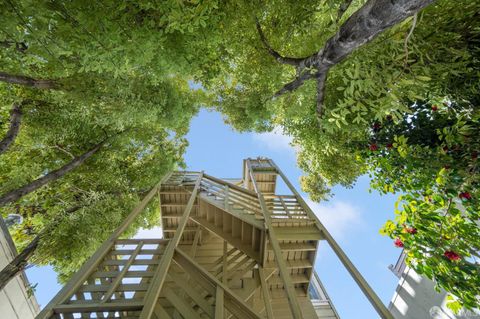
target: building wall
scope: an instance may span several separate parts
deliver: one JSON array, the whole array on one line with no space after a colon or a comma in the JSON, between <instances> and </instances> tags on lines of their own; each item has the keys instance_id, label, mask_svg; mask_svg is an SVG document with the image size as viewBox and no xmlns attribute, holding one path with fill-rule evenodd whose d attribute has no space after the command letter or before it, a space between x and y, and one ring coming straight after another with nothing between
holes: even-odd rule
<instances>
[{"instance_id":1,"label":"building wall","mask_svg":"<svg viewBox=\"0 0 480 319\"><path fill-rule=\"evenodd\" d=\"M340 318L324 287L319 278L316 272L314 272L312 277L311 282L309 289L309 296L317 317L320 319L338 319Z\"/></svg>"},{"instance_id":2,"label":"building wall","mask_svg":"<svg viewBox=\"0 0 480 319\"><path fill-rule=\"evenodd\" d=\"M444 291L437 292L434 288L434 283L429 279L418 274L412 269L405 265L404 257L403 253L396 265L391 267L392 271L399 277L399 282L395 293L388 307L395 319L463 319L480 318L480 314L466 314L454 315L446 306L446 301L447 293Z\"/></svg>"},{"instance_id":3,"label":"building wall","mask_svg":"<svg viewBox=\"0 0 480 319\"><path fill-rule=\"evenodd\" d=\"M28 297L27 290L28 282L24 272L22 275L15 278L8 283L4 289L0 291L0 317L3 319L27 319L34 318L39 311L39 307L35 298L36 297ZM1 217L0 218L0 268L3 269L14 257L17 253L15 247L6 227Z\"/></svg>"}]
</instances>

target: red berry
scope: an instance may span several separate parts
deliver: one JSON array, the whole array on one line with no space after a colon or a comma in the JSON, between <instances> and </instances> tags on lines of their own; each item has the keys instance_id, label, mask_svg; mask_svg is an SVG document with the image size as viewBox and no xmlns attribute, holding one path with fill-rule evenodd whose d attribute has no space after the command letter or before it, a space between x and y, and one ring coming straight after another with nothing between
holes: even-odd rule
<instances>
[{"instance_id":1,"label":"red berry","mask_svg":"<svg viewBox=\"0 0 480 319\"><path fill-rule=\"evenodd\" d=\"M459 195L459 197L460 199L471 200L472 198L471 194L468 192L461 192Z\"/></svg>"},{"instance_id":2,"label":"red berry","mask_svg":"<svg viewBox=\"0 0 480 319\"><path fill-rule=\"evenodd\" d=\"M378 148L377 144L373 143L374 144L370 144L369 149L372 151L377 151L378 149Z\"/></svg>"},{"instance_id":3,"label":"red berry","mask_svg":"<svg viewBox=\"0 0 480 319\"><path fill-rule=\"evenodd\" d=\"M389 149L393 148L393 144L391 143L389 143L385 146Z\"/></svg>"},{"instance_id":4,"label":"red berry","mask_svg":"<svg viewBox=\"0 0 480 319\"><path fill-rule=\"evenodd\" d=\"M456 252L452 251L445 251L444 256L448 258L451 261L459 261L461 259L460 254L459 256Z\"/></svg>"},{"instance_id":5,"label":"red berry","mask_svg":"<svg viewBox=\"0 0 480 319\"><path fill-rule=\"evenodd\" d=\"M409 227L405 228L406 232L410 234L415 234L417 233L417 229L414 227Z\"/></svg>"},{"instance_id":6,"label":"red berry","mask_svg":"<svg viewBox=\"0 0 480 319\"><path fill-rule=\"evenodd\" d=\"M377 122L375 122L372 127L374 131L379 131L381 127L381 124Z\"/></svg>"},{"instance_id":7,"label":"red berry","mask_svg":"<svg viewBox=\"0 0 480 319\"><path fill-rule=\"evenodd\" d=\"M397 237L394 241L394 245L398 248L402 248L404 247L404 243L398 238Z\"/></svg>"},{"instance_id":8,"label":"red berry","mask_svg":"<svg viewBox=\"0 0 480 319\"><path fill-rule=\"evenodd\" d=\"M432 108L432 112L433 110L434 112L438 110L438 109L437 105L432 105L431 110Z\"/></svg>"}]
</instances>

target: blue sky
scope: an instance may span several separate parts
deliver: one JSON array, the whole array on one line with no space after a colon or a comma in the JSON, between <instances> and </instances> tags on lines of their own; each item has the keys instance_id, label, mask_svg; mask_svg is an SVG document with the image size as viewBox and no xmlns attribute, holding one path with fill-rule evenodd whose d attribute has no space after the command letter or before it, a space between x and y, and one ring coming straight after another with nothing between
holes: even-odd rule
<instances>
[{"instance_id":1,"label":"blue sky","mask_svg":"<svg viewBox=\"0 0 480 319\"><path fill-rule=\"evenodd\" d=\"M396 289L397 279L387 266L395 262L401 252L393 246L391 239L380 235L378 231L386 219L393 217L395 196L381 196L375 192L369 192L369 179L362 176L353 188L334 187L334 196L330 201L319 204L306 200L382 300L387 305ZM249 133L238 134L225 124L220 114L203 110L193 119L190 131L187 137L190 143L185 158L189 170L202 170L211 175L219 177L240 177L242 173L242 159L249 157L265 156L273 159L299 191L300 189L298 181L302 173L296 166L295 151L289 144L290 139L278 132L261 134ZM363 319L378 318L372 307L333 253L324 242L320 244L315 267L327 291L342 319ZM36 297L43 308L61 287L56 283L55 273L49 267L27 269L27 275L32 283L38 283ZM302 193L305 199L309 199L307 194Z\"/></svg>"}]
</instances>

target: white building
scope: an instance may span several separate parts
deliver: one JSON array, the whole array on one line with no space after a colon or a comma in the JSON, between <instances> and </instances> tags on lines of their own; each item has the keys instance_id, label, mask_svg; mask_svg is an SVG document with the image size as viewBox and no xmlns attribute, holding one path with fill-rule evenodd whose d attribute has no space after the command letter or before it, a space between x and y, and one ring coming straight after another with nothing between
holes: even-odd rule
<instances>
[{"instance_id":1,"label":"white building","mask_svg":"<svg viewBox=\"0 0 480 319\"><path fill-rule=\"evenodd\" d=\"M427 278L418 274L412 269L407 266L405 262L406 255L403 252L395 265L391 265L390 268L395 275L399 278L399 283L390 303L389 308L395 319L463 319L480 318L480 314L462 312L458 315L453 314L446 306L447 293L445 291L437 292L434 288L435 284Z\"/></svg>"},{"instance_id":2,"label":"white building","mask_svg":"<svg viewBox=\"0 0 480 319\"><path fill-rule=\"evenodd\" d=\"M310 283L309 290L309 295L316 313L319 319L340 319L340 318L336 310L320 280L316 272L314 272Z\"/></svg>"},{"instance_id":3,"label":"white building","mask_svg":"<svg viewBox=\"0 0 480 319\"><path fill-rule=\"evenodd\" d=\"M23 271L21 274L9 282L4 289L0 291L0 317L3 319L33 319L39 313L39 307L34 296L29 296L27 292L29 285L28 281ZM17 252L11 237L5 224L2 218L0 216L0 268L2 269L16 256Z\"/></svg>"}]
</instances>

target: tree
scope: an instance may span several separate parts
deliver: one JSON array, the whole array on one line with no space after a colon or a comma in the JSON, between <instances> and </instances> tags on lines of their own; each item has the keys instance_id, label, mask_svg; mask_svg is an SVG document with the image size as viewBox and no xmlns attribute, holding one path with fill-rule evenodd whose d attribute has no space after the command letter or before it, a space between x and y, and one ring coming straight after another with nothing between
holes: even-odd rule
<instances>
[{"instance_id":1,"label":"tree","mask_svg":"<svg viewBox=\"0 0 480 319\"><path fill-rule=\"evenodd\" d=\"M309 58L322 58L326 52L335 52L335 38L354 23L355 18L370 5L353 2L337 23L336 12L343 2L331 2L331 7L319 6L315 3L297 2L293 4L280 1L247 8L237 7L236 15L241 18L243 10L252 12L259 19L254 30L251 19L234 19L222 27L225 35L230 34L230 42L224 44L226 53L223 75L206 86L219 94L217 108L225 114L227 121L239 130L268 131L277 126L293 137L293 143L298 149L298 164L306 172L301 182L314 201L328 198L330 185L351 186L360 175L370 173L373 177L372 187L385 192L405 192L398 205L405 205L396 222L388 223L386 233L401 240L409 255L410 265L456 296L465 308L478 307L479 284L478 243L477 183L472 174L472 157L478 150L478 140L479 66L479 4L468 1L455 2L439 1L380 34L369 43L352 51L322 68L322 61L304 68ZM456 238L449 241L438 241L445 233ZM446 160L454 169L442 170ZM430 113L434 104L439 111L432 117ZM446 146L450 157L440 156ZM432 203L424 198L429 193L433 196ZM438 177L446 184L438 185ZM437 141L427 145L423 141Z\"/></svg>"},{"instance_id":2,"label":"tree","mask_svg":"<svg viewBox=\"0 0 480 319\"><path fill-rule=\"evenodd\" d=\"M446 103L439 106L416 102L412 107L412 113L398 124L386 123L372 134L372 142L379 147L376 151L363 151L374 175L372 186L384 193L399 191L405 193L399 198L395 221L387 221L381 232L392 237L397 247L403 247L407 253L407 261L418 273L423 274L460 299L462 305L471 308L478 306L478 301L480 282L478 258L480 258L479 196L478 159L480 128L478 113L466 112L465 106L454 103Z\"/></svg>"},{"instance_id":3,"label":"tree","mask_svg":"<svg viewBox=\"0 0 480 319\"><path fill-rule=\"evenodd\" d=\"M67 3L52 1L25 1L5 1L0 20L1 68L0 73L0 125L5 137L1 144L3 153L0 159L0 193L3 199L2 215L15 211L24 217L25 223L13 230L18 248L28 247L13 270L18 271L28 262L53 265L63 280L76 270L118 224L144 191L153 186L165 172L181 165L186 142L183 137L187 133L189 122L205 99L203 90L193 91L188 82L205 62L199 57L196 64L186 60L197 55L198 47L181 45L182 40L196 39L196 32L204 23L213 3L195 10L195 6L185 8L174 1L155 8L149 2L118 5L116 1L104 2L93 12L88 4L78 1ZM149 227L157 223L154 210L150 210L135 226ZM99 148L93 145L119 132L125 132ZM7 120L11 108L21 104L22 119L17 111ZM82 207L74 214L68 214L69 207ZM16 197L27 184L30 190ZM38 236L47 227L49 236Z\"/></svg>"}]
</instances>

